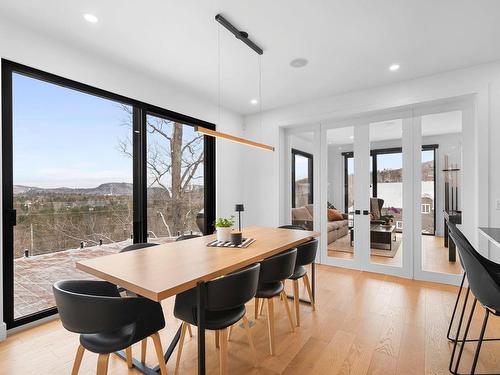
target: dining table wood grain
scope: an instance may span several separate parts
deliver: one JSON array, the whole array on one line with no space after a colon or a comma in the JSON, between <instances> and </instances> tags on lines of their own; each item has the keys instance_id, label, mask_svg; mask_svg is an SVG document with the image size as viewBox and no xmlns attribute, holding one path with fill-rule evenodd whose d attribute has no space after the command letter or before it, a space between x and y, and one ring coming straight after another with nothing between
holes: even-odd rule
<instances>
[{"instance_id":1,"label":"dining table wood grain","mask_svg":"<svg viewBox=\"0 0 500 375\"><path fill-rule=\"evenodd\" d=\"M167 243L134 251L114 254L77 262L76 268L99 278L120 286L126 289L155 301L160 301L195 287L200 280L206 282L225 275L279 253L287 249L292 248L319 236L319 232L300 230L295 230L256 226L243 228L243 237L256 239L248 248L237 248L207 247L206 244L215 239L214 235L204 236L183 241Z\"/></svg>"}]
</instances>

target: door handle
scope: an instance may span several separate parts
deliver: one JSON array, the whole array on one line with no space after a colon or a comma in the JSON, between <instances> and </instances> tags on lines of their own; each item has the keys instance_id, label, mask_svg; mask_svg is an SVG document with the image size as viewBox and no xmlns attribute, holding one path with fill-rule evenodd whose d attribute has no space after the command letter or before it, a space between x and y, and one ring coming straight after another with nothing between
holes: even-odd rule
<instances>
[{"instance_id":1,"label":"door handle","mask_svg":"<svg viewBox=\"0 0 500 375\"><path fill-rule=\"evenodd\" d=\"M356 215L360 215L361 213L361 211L359 210L355 210L354 213Z\"/></svg>"},{"instance_id":2,"label":"door handle","mask_svg":"<svg viewBox=\"0 0 500 375\"><path fill-rule=\"evenodd\" d=\"M367 210L363 210L363 215L369 215L369 211Z\"/></svg>"}]
</instances>

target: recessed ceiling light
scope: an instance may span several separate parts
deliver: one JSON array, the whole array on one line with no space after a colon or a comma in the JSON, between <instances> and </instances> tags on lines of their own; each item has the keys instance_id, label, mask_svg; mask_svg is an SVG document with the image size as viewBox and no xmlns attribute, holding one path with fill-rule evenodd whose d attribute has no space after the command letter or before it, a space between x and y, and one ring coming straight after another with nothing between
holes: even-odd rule
<instances>
[{"instance_id":1,"label":"recessed ceiling light","mask_svg":"<svg viewBox=\"0 0 500 375\"><path fill-rule=\"evenodd\" d=\"M87 21L91 23L96 23L98 22L98 18L94 15L89 13L87 13L83 15L83 18Z\"/></svg>"},{"instance_id":2,"label":"recessed ceiling light","mask_svg":"<svg viewBox=\"0 0 500 375\"><path fill-rule=\"evenodd\" d=\"M290 67L291 66L295 68L301 68L307 65L308 64L308 60L304 58L295 58L297 59L293 59L290 63Z\"/></svg>"},{"instance_id":3,"label":"recessed ceiling light","mask_svg":"<svg viewBox=\"0 0 500 375\"><path fill-rule=\"evenodd\" d=\"M253 105L254 105L258 104L258 100L256 99L251 99L250 103Z\"/></svg>"},{"instance_id":4,"label":"recessed ceiling light","mask_svg":"<svg viewBox=\"0 0 500 375\"><path fill-rule=\"evenodd\" d=\"M392 64L389 68L390 71L395 71L399 70L400 66L399 64Z\"/></svg>"}]
</instances>

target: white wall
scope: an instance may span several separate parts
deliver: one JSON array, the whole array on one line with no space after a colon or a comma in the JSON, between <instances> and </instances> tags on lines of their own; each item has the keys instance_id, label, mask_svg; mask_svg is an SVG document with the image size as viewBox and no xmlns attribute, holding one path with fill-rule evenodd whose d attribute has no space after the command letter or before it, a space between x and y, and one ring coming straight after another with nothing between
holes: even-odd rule
<instances>
[{"instance_id":1,"label":"white wall","mask_svg":"<svg viewBox=\"0 0 500 375\"><path fill-rule=\"evenodd\" d=\"M215 104L183 90L158 77L147 76L147 72L131 70L120 65L119 61L110 61L82 50L73 48L16 26L10 22L0 18L0 57L87 84L154 105L210 122L218 122L218 109ZM217 139L217 163L216 168L217 198L216 207L218 215L228 215L233 213L235 203L243 202L241 145ZM221 123L217 125L218 130L241 136L243 119L240 115L224 110ZM0 305L0 323L3 310ZM0 339L4 333L0 330Z\"/></svg>"},{"instance_id":2,"label":"white wall","mask_svg":"<svg viewBox=\"0 0 500 375\"><path fill-rule=\"evenodd\" d=\"M266 112L262 117L262 126L258 125L258 116L249 116L245 118L245 136L273 145L279 148L273 153L267 153L256 150L244 150L244 167L245 171L244 200L249 208L246 217L247 223L276 226L280 224L280 201L282 193L280 189L280 163L279 152L281 127L303 126L341 119L361 114L467 95L473 95L475 99L474 111L469 114L476 126L471 130L473 137L463 137L469 142L475 142L470 149L478 150L472 159L463 162L475 164L475 168L468 166L468 170L476 171L474 176L465 176L472 182L466 203L477 212L477 217L468 217L467 234L475 244L479 242L476 226L500 226L500 211L494 210L494 202L500 198L500 174L496 172L500 165L500 148L492 146L500 140L500 63L492 63L376 88L339 95Z\"/></svg>"}]
</instances>

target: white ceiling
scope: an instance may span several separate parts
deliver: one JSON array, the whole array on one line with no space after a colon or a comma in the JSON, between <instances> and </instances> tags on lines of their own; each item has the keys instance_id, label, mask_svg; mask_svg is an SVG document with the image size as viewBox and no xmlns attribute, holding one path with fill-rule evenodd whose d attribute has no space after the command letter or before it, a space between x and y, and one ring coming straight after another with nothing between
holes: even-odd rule
<instances>
[{"instance_id":1,"label":"white ceiling","mask_svg":"<svg viewBox=\"0 0 500 375\"><path fill-rule=\"evenodd\" d=\"M169 0L106 0L71 1L63 0L1 0L0 15L13 20L19 24L123 64L131 66L193 91L217 103L217 25L214 15L220 12L238 27L248 32L251 38L265 50L263 57L263 107L268 109L335 94L394 82L500 59L500 21L500 1L496 0L332 0L276 0L272 1L188 0L179 1ZM223 94L226 107L245 114L257 111L259 106L250 105L250 99L258 97L258 56L225 30L221 29L223 68ZM309 64L303 69L290 68L289 62L296 57L308 58ZM94 13L99 19L98 24L90 24L83 20L82 13ZM389 73L388 66L399 62L401 70Z\"/></svg>"}]
</instances>

